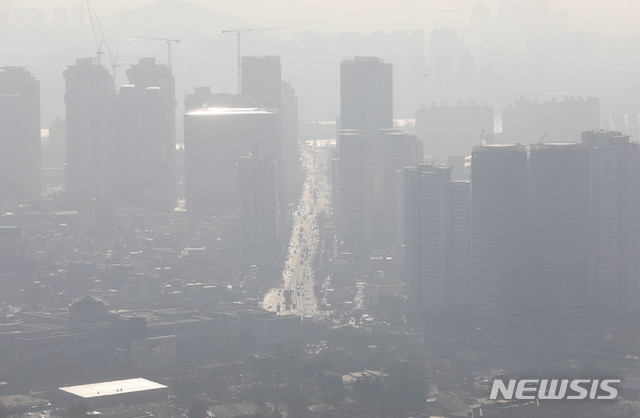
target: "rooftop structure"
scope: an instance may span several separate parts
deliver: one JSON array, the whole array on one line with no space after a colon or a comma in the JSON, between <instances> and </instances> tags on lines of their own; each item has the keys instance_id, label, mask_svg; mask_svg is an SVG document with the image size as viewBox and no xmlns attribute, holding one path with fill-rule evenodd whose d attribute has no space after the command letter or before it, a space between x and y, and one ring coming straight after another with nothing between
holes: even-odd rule
<instances>
[{"instance_id":1,"label":"rooftop structure","mask_svg":"<svg viewBox=\"0 0 640 418\"><path fill-rule=\"evenodd\" d=\"M75 396L86 400L91 399L130 394L134 393L138 394L167 389L167 386L142 378L130 379L95 383L82 385L64 387L58 388L62 391Z\"/></svg>"}]
</instances>

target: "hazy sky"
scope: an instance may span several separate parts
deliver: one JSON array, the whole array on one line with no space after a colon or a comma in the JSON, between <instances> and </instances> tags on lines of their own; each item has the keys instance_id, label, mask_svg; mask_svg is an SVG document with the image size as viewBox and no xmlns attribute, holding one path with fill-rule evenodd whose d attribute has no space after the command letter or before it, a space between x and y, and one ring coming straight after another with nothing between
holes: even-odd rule
<instances>
[{"instance_id":1,"label":"hazy sky","mask_svg":"<svg viewBox=\"0 0 640 418\"><path fill-rule=\"evenodd\" d=\"M340 21L340 29L381 28L385 29L398 28L412 29L424 23L423 30L429 27L449 25L459 27L467 25L469 21L469 10L478 0L392 0L269 0L185 0L216 11L223 12L258 24L279 23L288 19L299 20L302 26L315 23L315 29L321 28L326 21L328 29L336 29L329 21L334 11L336 16L342 14ZM615 33L622 31L636 33L635 24L640 18L640 3L636 0L610 0L605 2L601 0L530 0L539 3L547 2L551 11L568 10L575 27L568 29L582 29L586 27L601 31ZM34 6L50 13L51 9L56 6L68 6L85 2L77 0L0 0L0 10L6 12L15 7L29 7ZM155 0L91 0L95 14L106 15L152 3ZM492 9L495 18L500 2L518 3L529 0L486 0ZM317 22L313 22L314 15L321 16ZM352 15L345 20L345 13Z\"/></svg>"}]
</instances>

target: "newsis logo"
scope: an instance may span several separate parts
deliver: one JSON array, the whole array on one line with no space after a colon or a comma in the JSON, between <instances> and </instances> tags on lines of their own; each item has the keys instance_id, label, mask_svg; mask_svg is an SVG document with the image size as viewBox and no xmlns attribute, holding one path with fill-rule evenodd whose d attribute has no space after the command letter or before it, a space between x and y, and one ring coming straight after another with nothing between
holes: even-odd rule
<instances>
[{"instance_id":1,"label":"newsis logo","mask_svg":"<svg viewBox=\"0 0 640 418\"><path fill-rule=\"evenodd\" d=\"M616 386L621 383L621 379L510 379L494 379L489 399L494 400L500 399L509 400L531 400L535 399L548 400L581 400L585 399L598 400L610 400L615 399L618 395L618 390Z\"/></svg>"}]
</instances>

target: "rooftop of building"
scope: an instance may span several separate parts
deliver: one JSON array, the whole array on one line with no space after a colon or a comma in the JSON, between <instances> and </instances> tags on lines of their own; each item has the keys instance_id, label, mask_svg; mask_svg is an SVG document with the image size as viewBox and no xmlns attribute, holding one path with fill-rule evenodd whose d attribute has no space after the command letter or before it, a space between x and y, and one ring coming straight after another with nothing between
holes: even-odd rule
<instances>
[{"instance_id":1,"label":"rooftop of building","mask_svg":"<svg viewBox=\"0 0 640 418\"><path fill-rule=\"evenodd\" d=\"M484 145L480 145L474 146L473 150L474 152L483 151L526 151L526 146L521 144L486 144Z\"/></svg>"},{"instance_id":2,"label":"rooftop of building","mask_svg":"<svg viewBox=\"0 0 640 418\"><path fill-rule=\"evenodd\" d=\"M555 142L548 142L535 144L531 144L531 149L534 150L540 149L559 148L580 148L585 146L581 143L571 142L565 142L557 141Z\"/></svg>"},{"instance_id":3,"label":"rooftop of building","mask_svg":"<svg viewBox=\"0 0 640 418\"><path fill-rule=\"evenodd\" d=\"M197 109L189 111L186 114L190 116L204 116L227 115L246 115L269 114L276 114L278 109L272 108L261 108L257 107L247 108L219 107L209 107L204 109Z\"/></svg>"},{"instance_id":4,"label":"rooftop of building","mask_svg":"<svg viewBox=\"0 0 640 418\"><path fill-rule=\"evenodd\" d=\"M87 294L73 301L70 305L71 306L85 305L94 304L99 304L106 305L106 303L101 299L91 295Z\"/></svg>"},{"instance_id":5,"label":"rooftop of building","mask_svg":"<svg viewBox=\"0 0 640 418\"><path fill-rule=\"evenodd\" d=\"M59 388L60 390L79 397L87 399L101 397L117 395L153 390L166 389L167 386L142 378L136 378L132 379L120 380L65 387Z\"/></svg>"}]
</instances>

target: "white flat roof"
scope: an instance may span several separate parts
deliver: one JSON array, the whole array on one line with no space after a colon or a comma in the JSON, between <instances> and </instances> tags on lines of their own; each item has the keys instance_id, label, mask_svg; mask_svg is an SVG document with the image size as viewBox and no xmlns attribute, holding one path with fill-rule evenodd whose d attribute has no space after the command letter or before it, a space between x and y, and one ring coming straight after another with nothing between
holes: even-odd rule
<instances>
[{"instance_id":1,"label":"white flat roof","mask_svg":"<svg viewBox=\"0 0 640 418\"><path fill-rule=\"evenodd\" d=\"M58 389L83 398L92 398L144 391L167 388L167 386L142 378L134 378L136 379L119 380L115 381L103 382L74 386L62 387Z\"/></svg>"},{"instance_id":2,"label":"white flat roof","mask_svg":"<svg viewBox=\"0 0 640 418\"><path fill-rule=\"evenodd\" d=\"M188 115L194 115L198 116L207 115L231 115L264 114L276 114L278 109L270 108L244 108L222 107L210 107L205 109L199 109L191 110L186 113Z\"/></svg>"}]
</instances>

